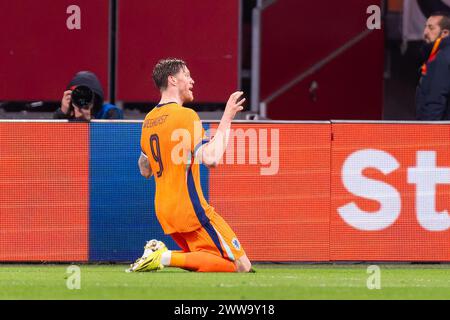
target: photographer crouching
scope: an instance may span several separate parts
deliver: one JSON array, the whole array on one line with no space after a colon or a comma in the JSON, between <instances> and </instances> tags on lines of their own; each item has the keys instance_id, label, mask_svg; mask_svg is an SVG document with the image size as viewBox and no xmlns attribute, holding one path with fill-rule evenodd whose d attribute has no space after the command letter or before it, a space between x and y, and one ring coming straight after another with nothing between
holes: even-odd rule
<instances>
[{"instance_id":1,"label":"photographer crouching","mask_svg":"<svg viewBox=\"0 0 450 320\"><path fill-rule=\"evenodd\" d=\"M123 119L123 113L121 109L111 104L104 104L104 95L102 87L97 77L94 73L87 71L82 71L77 73L68 85L68 90L65 91L61 102L61 107L56 110L53 115L53 119L67 119L79 121L88 121L92 119Z\"/></svg>"}]
</instances>

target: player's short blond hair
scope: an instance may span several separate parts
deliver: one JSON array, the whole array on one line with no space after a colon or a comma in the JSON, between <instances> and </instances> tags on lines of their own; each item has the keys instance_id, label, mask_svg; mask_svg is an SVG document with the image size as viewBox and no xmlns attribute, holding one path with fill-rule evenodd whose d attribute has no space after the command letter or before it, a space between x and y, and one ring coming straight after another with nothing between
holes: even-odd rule
<instances>
[{"instance_id":1,"label":"player's short blond hair","mask_svg":"<svg viewBox=\"0 0 450 320\"><path fill-rule=\"evenodd\" d=\"M168 76L174 76L187 65L183 60L175 58L166 58L168 59L163 59L159 61L156 65L153 70L152 77L155 84L157 88L161 91L165 90L168 85Z\"/></svg>"}]
</instances>

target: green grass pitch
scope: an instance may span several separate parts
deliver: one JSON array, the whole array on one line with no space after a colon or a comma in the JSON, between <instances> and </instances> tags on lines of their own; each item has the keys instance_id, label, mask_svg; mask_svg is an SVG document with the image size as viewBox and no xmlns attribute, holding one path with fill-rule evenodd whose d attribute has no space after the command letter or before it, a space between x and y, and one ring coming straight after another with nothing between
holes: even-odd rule
<instances>
[{"instance_id":1,"label":"green grass pitch","mask_svg":"<svg viewBox=\"0 0 450 320\"><path fill-rule=\"evenodd\" d=\"M237 300L246 299L265 300L336 299L450 299L450 265L379 265L381 270L381 289L369 290L366 283L369 276L366 265L255 265L256 273L246 274L205 274L186 272L178 269L168 268L156 273L124 273L125 265L80 265L81 274L80 278L81 288L73 290L67 289L67 282L70 275L67 271L68 265L4 265L0 266L0 299L146 299L201 300L205 299L224 300Z\"/></svg>"}]
</instances>

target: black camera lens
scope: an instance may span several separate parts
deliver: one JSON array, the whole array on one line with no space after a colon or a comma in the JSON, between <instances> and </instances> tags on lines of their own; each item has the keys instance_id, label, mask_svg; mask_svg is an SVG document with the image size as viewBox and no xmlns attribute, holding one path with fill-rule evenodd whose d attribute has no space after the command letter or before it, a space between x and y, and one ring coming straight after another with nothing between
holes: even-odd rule
<instances>
[{"instance_id":1,"label":"black camera lens","mask_svg":"<svg viewBox=\"0 0 450 320\"><path fill-rule=\"evenodd\" d=\"M71 97L72 95L72 102L75 106L83 109L87 109L93 102L94 98L94 94L92 90L89 87L80 85L82 86L77 86L72 92Z\"/></svg>"}]
</instances>

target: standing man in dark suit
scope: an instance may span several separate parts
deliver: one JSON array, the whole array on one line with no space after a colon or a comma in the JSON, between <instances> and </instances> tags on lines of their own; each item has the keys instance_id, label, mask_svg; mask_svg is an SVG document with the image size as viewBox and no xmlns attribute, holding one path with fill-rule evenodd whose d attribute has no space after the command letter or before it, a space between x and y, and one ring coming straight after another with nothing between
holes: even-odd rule
<instances>
[{"instance_id":1,"label":"standing man in dark suit","mask_svg":"<svg viewBox=\"0 0 450 320\"><path fill-rule=\"evenodd\" d=\"M442 13L438 12L431 15L428 20L424 32L424 40L432 49L428 58L421 68L421 76L416 93L416 116L417 120L429 121L440 120L450 120L450 15L447 13Z\"/></svg>"}]
</instances>

